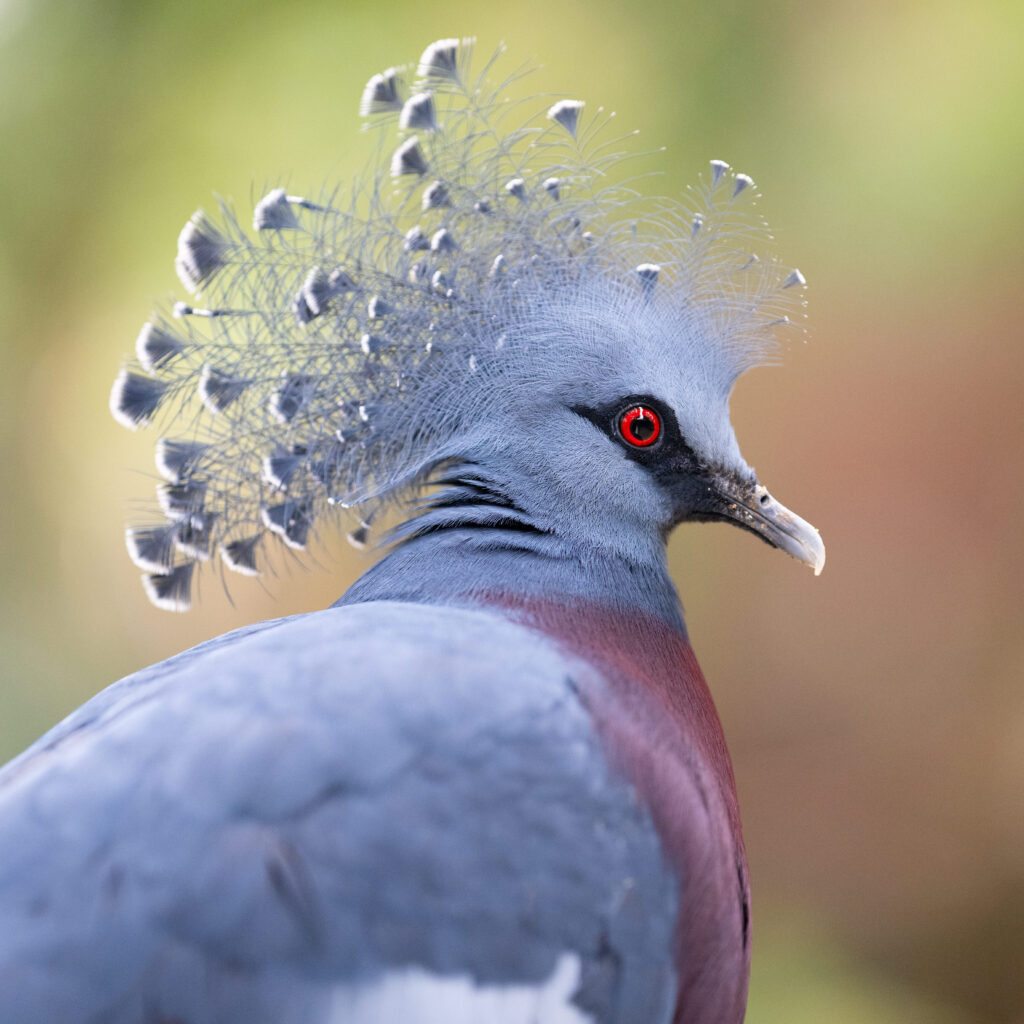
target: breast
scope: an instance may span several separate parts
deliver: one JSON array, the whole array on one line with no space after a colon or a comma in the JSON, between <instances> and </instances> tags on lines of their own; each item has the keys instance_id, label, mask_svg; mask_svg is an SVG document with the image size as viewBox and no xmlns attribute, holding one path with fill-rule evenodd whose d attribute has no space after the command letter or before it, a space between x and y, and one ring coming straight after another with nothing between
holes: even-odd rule
<instances>
[{"instance_id":1,"label":"breast","mask_svg":"<svg viewBox=\"0 0 1024 1024\"><path fill-rule=\"evenodd\" d=\"M685 634L653 616L638 613L624 614L601 606L531 602L518 607L516 616L554 639L564 649L596 666L600 684L590 684L580 696L591 716L611 764L630 780L649 812L661 838L666 859L680 880L680 902L674 940L679 992L673 1024L740 1024L745 1012L750 966L748 874L733 772L722 728L708 687Z\"/></svg>"}]
</instances>

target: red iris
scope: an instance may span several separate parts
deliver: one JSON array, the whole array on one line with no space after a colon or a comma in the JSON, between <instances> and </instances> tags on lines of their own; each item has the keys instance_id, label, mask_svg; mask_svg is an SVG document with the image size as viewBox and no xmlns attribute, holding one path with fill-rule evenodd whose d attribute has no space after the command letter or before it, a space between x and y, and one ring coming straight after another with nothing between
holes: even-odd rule
<instances>
[{"instance_id":1,"label":"red iris","mask_svg":"<svg viewBox=\"0 0 1024 1024\"><path fill-rule=\"evenodd\" d=\"M659 416L650 408L638 405L630 408L623 413L619 420L619 430L622 437L629 444L636 447L646 447L655 443L660 436L662 427Z\"/></svg>"}]
</instances>

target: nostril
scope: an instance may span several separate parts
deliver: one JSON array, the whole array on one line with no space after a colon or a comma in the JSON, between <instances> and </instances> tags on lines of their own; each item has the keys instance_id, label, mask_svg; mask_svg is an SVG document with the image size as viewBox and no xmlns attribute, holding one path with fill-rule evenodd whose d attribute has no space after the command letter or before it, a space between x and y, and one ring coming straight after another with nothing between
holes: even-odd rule
<instances>
[{"instance_id":1,"label":"nostril","mask_svg":"<svg viewBox=\"0 0 1024 1024\"><path fill-rule=\"evenodd\" d=\"M763 491L759 498L759 504L763 507L768 505L771 499L769 494L767 491Z\"/></svg>"}]
</instances>

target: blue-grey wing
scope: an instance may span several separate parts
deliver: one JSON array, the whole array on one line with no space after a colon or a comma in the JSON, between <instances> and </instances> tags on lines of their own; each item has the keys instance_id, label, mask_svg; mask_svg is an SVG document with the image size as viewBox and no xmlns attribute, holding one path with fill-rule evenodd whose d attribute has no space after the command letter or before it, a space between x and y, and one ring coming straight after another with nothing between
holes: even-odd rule
<instances>
[{"instance_id":1,"label":"blue-grey wing","mask_svg":"<svg viewBox=\"0 0 1024 1024\"><path fill-rule=\"evenodd\" d=\"M0 1021L209 1024L467 1020L538 1021L653 1021L669 1019L674 987L671 947L679 894L646 809L607 761L577 688L588 667L565 656L539 635L489 612L372 602L269 623L212 642L113 685L0 772Z\"/></svg>"}]
</instances>

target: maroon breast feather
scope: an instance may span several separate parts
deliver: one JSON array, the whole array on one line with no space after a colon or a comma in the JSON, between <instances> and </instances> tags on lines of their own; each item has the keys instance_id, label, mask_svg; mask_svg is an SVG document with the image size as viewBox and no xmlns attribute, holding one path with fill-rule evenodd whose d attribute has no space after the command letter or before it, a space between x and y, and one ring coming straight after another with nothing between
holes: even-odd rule
<instances>
[{"instance_id":1,"label":"maroon breast feather","mask_svg":"<svg viewBox=\"0 0 1024 1024\"><path fill-rule=\"evenodd\" d=\"M534 599L503 599L495 602L519 620L553 638L564 650L594 665L601 683L583 681L579 696L593 720L610 762L632 783L649 812L662 841L665 857L680 879L680 901L675 933L674 957L678 975L678 997L672 1024L741 1024L745 1012L750 969L749 882L733 771L720 721L708 687L686 635L651 614L625 614L597 604L566 604Z\"/></svg>"}]
</instances>

